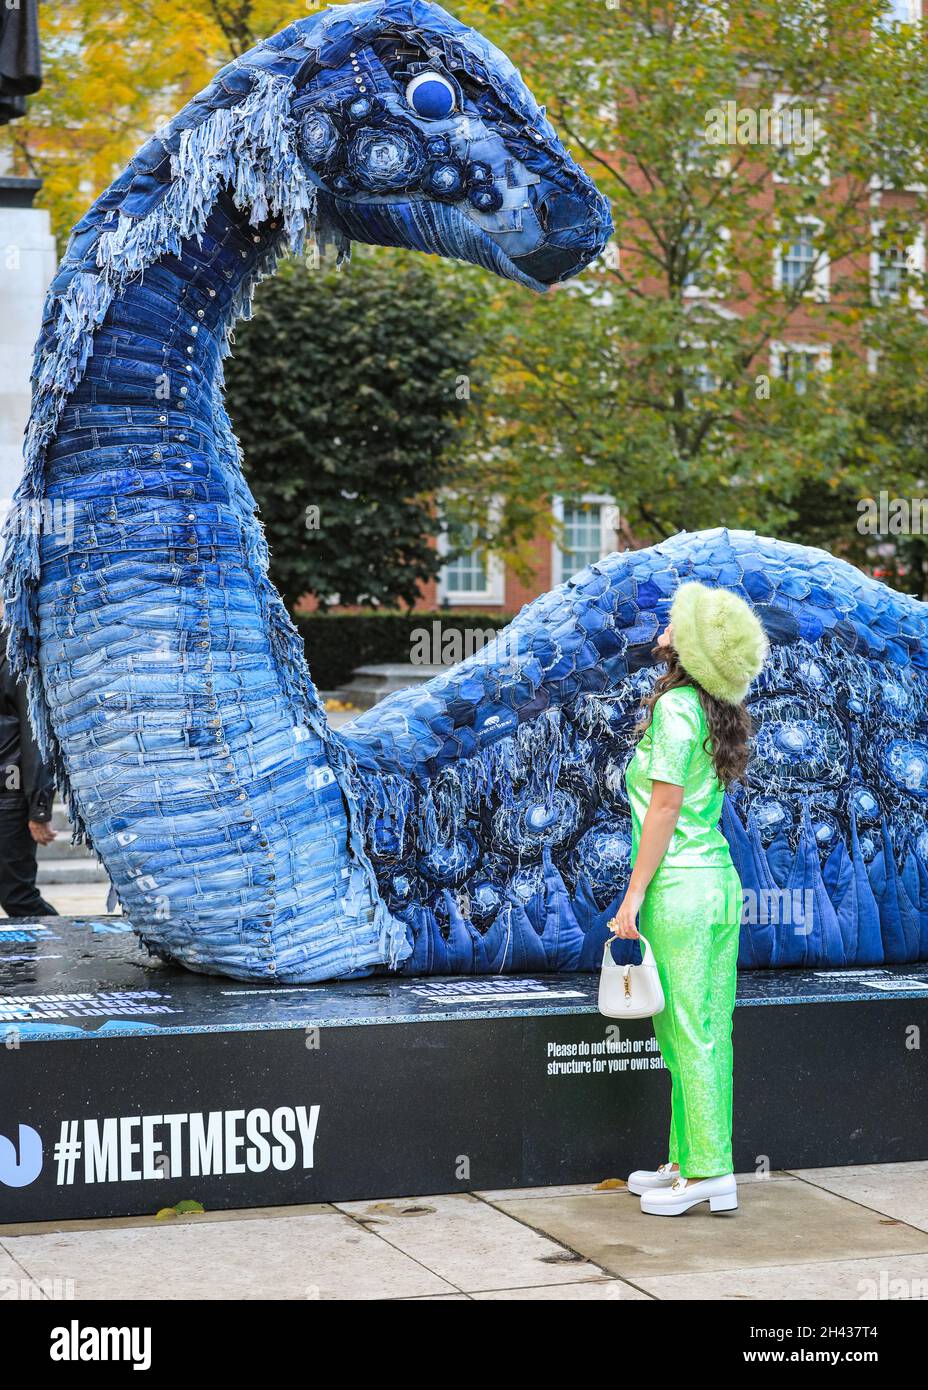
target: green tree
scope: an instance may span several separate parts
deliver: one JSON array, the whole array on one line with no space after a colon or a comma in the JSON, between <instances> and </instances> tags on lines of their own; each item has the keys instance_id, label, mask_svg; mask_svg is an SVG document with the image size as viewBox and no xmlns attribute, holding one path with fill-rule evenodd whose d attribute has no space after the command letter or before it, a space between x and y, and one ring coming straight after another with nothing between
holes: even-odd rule
<instances>
[{"instance_id":1,"label":"green tree","mask_svg":"<svg viewBox=\"0 0 928 1390\"><path fill-rule=\"evenodd\" d=\"M904 255L924 234L928 55L923 27L886 25L883 0L757 0L750 5L699 0L624 0L614 5L575 0L471 0L463 13L508 48L565 138L612 201L617 234L606 255L579 280L534 303L510 292L497 301L502 362L494 411L497 474L509 501L499 535L505 545L549 512L549 494L613 493L634 542L719 523L821 539L822 499L830 503L835 546L858 547L856 498L879 487L904 492L925 474L920 433L928 327L918 310L924 280L922 260ZM782 352L782 343L831 345L817 361ZM877 294L870 283L871 255L879 251L887 270ZM866 353L878 348L878 376Z\"/></svg>"},{"instance_id":2,"label":"green tree","mask_svg":"<svg viewBox=\"0 0 928 1390\"><path fill-rule=\"evenodd\" d=\"M348 268L315 270L294 261L259 288L253 320L240 326L227 376L229 410L245 452L245 470L268 534L274 579L291 608L310 593L325 607L337 597L339 603L413 604L420 582L436 575L441 560L431 540L436 530L436 497L457 480L461 425L479 343L473 306L465 286L410 254L359 251Z\"/></svg>"},{"instance_id":3,"label":"green tree","mask_svg":"<svg viewBox=\"0 0 928 1390\"><path fill-rule=\"evenodd\" d=\"M50 211L53 229L62 247L69 231L95 197L104 190L144 140L206 85L217 69L307 11L296 10L291 0L56 0L39 8L45 85L29 100L25 117L0 130L0 142L9 155L13 173L43 178L38 203Z\"/></svg>"}]
</instances>

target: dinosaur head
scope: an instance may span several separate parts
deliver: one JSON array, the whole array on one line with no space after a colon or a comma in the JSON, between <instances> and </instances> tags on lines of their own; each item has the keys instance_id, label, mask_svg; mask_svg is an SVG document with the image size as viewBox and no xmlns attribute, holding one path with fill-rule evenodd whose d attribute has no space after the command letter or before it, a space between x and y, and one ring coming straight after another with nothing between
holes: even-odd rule
<instances>
[{"instance_id":1,"label":"dinosaur head","mask_svg":"<svg viewBox=\"0 0 928 1390\"><path fill-rule=\"evenodd\" d=\"M313 51L303 68L293 106L300 158L317 191L319 213L327 224L349 240L404 247L469 261L540 291L579 272L601 252L613 228L608 203L566 149L511 62L484 38L427 0L376 0L332 8L312 22Z\"/></svg>"}]
</instances>

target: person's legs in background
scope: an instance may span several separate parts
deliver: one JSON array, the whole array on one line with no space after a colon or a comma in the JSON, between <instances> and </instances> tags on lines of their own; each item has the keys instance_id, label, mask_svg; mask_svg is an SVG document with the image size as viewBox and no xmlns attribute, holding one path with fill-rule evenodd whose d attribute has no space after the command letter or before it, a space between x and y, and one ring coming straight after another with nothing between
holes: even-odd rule
<instances>
[{"instance_id":1,"label":"person's legs in background","mask_svg":"<svg viewBox=\"0 0 928 1390\"><path fill-rule=\"evenodd\" d=\"M28 827L28 805L24 796L14 793L0 795L0 906L10 917L45 916L58 915L55 908L44 900L36 884L37 863L36 846Z\"/></svg>"}]
</instances>

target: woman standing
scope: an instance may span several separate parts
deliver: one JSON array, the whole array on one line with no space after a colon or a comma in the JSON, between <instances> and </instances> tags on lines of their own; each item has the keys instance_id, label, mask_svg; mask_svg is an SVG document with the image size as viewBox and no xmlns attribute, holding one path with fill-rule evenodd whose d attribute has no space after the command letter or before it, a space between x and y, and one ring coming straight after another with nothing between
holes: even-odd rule
<instances>
[{"instance_id":1,"label":"woman standing","mask_svg":"<svg viewBox=\"0 0 928 1390\"><path fill-rule=\"evenodd\" d=\"M632 872L626 894L610 926L619 938L637 938L636 917L653 950L665 997L665 1009L653 1019L658 1044L672 1080L672 1109L668 1161L655 1170L631 1173L627 1187L641 1197L641 1210L649 1214L677 1215L706 1200L713 1211L737 1209L737 1191L732 1169L732 1025L742 904L741 885L719 824L725 788L743 774L749 755L750 720L744 702L752 680L760 673L768 649L763 629L748 604L730 592L691 582L679 587L671 609L669 626L656 642L667 667L647 703L642 736L625 775L632 814Z\"/></svg>"}]
</instances>

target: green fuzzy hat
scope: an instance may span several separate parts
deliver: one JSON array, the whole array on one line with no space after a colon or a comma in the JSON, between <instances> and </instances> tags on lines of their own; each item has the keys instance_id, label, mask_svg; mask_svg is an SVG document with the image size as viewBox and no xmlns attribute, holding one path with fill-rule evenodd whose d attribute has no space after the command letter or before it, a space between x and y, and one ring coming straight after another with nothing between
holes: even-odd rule
<instances>
[{"instance_id":1,"label":"green fuzzy hat","mask_svg":"<svg viewBox=\"0 0 928 1390\"><path fill-rule=\"evenodd\" d=\"M738 705L744 700L754 678L760 673L768 652L768 642L762 626L749 605L741 598L725 589L713 588L694 581L679 586L669 615L673 628L673 644L686 671L711 695L727 704Z\"/></svg>"}]
</instances>

